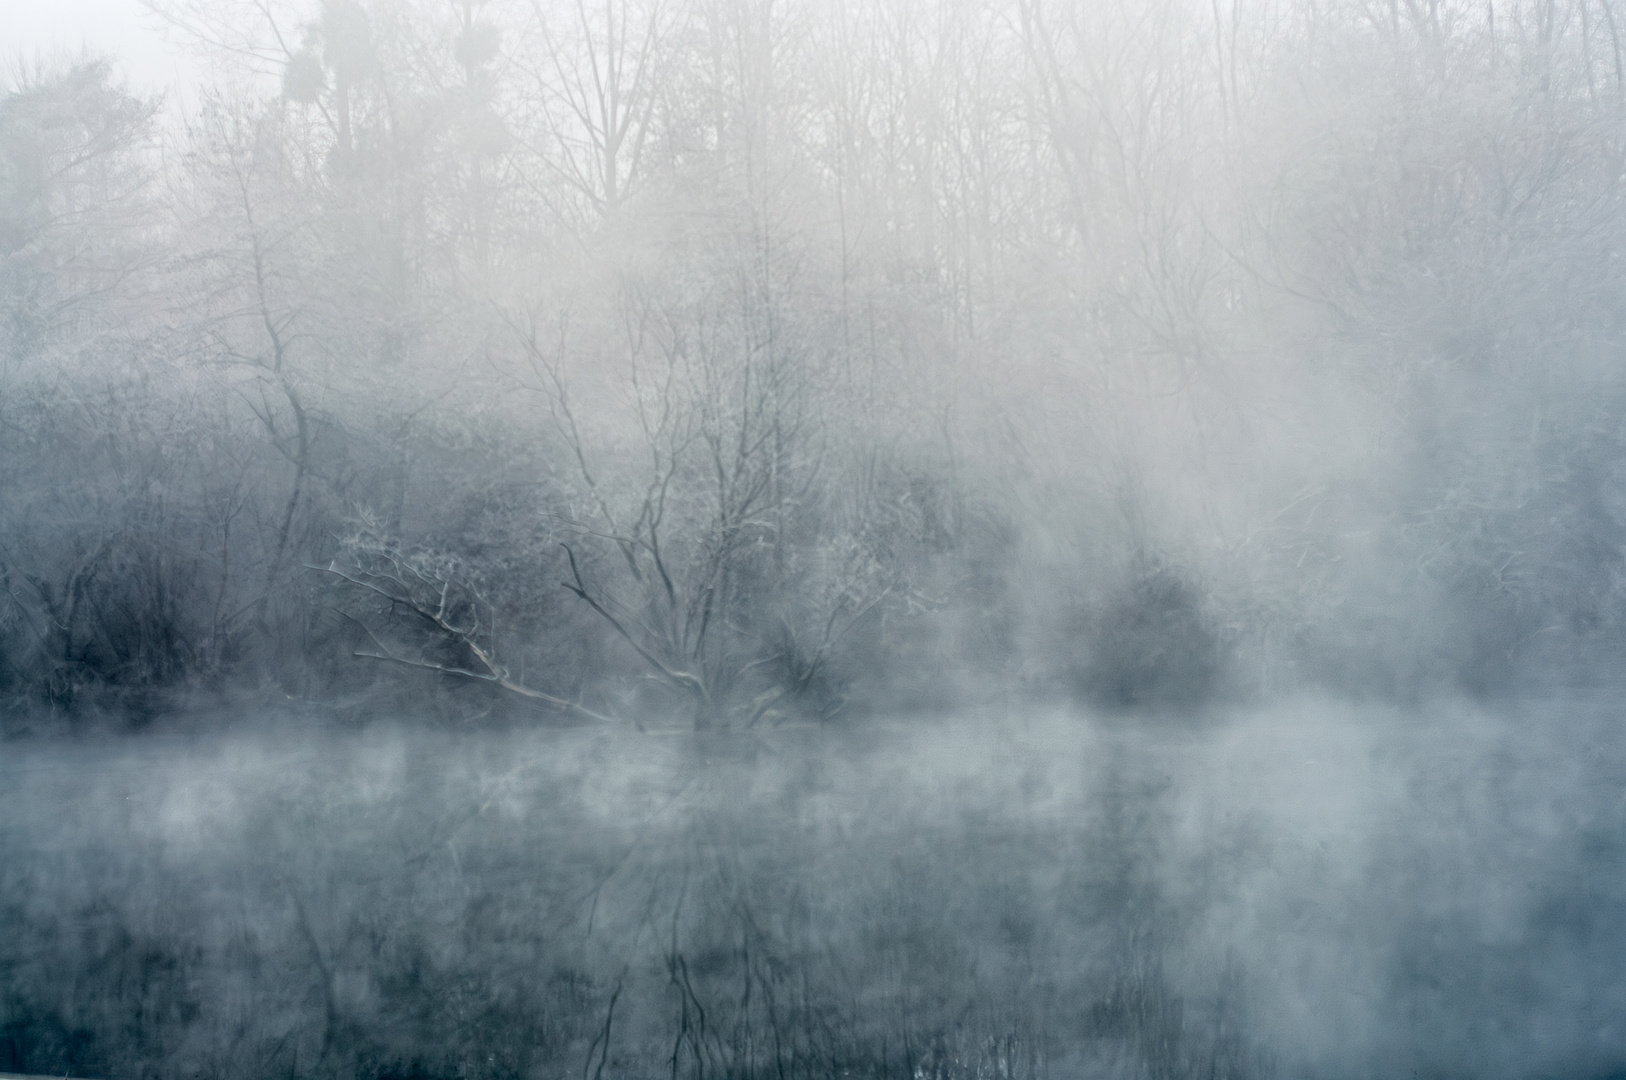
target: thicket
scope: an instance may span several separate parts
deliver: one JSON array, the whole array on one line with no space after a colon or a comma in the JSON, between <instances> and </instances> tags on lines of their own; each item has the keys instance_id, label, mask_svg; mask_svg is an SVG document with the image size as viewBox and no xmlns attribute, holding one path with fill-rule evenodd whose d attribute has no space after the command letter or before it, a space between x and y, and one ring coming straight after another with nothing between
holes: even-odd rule
<instances>
[{"instance_id":1,"label":"thicket","mask_svg":"<svg viewBox=\"0 0 1626 1080\"><path fill-rule=\"evenodd\" d=\"M0 100L0 675L8 716L153 711L188 693L251 688L363 710L405 708L736 728L1027 695L1169 711L1309 684L1397 698L1448 688L1496 693L1603 672L1621 634L1622 66L1609 0L1478 5L1043 3L456 5L357 2L236 7L223 0L158 6L236 74L168 106L121 87L107 60L66 61L17 70Z\"/></svg>"}]
</instances>

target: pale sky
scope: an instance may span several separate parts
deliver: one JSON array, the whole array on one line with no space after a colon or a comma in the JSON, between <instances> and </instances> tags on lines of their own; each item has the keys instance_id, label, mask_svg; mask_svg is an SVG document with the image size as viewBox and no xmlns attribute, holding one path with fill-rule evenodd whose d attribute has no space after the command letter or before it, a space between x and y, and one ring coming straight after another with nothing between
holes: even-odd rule
<instances>
[{"instance_id":1,"label":"pale sky","mask_svg":"<svg viewBox=\"0 0 1626 1080\"><path fill-rule=\"evenodd\" d=\"M95 54L111 54L119 60L120 69L135 90L149 93L164 90L184 91L196 78L197 68L186 50L174 42L173 30L167 34L162 21L148 11L136 0L0 0L0 59L8 68L20 58L30 62L62 53L77 54L83 45Z\"/></svg>"}]
</instances>

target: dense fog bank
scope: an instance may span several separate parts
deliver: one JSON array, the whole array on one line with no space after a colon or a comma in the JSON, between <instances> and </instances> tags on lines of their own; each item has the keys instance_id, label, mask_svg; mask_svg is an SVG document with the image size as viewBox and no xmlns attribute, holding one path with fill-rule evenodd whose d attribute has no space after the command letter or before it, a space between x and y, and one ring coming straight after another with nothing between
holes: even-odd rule
<instances>
[{"instance_id":1,"label":"dense fog bank","mask_svg":"<svg viewBox=\"0 0 1626 1080\"><path fill-rule=\"evenodd\" d=\"M1003 2L559 4L156 2L218 74L183 107L123 90L114 59L45 59L13 70L0 94L0 685L14 711L161 710L176 693L249 689L323 702L443 696L448 718L527 709L545 720L633 723L678 712L703 729L1014 699L1128 709L1268 698L1307 687L1396 702L1460 690L1483 698L1598 682L1622 646L1621 505L1621 51L1609 2L1371 5L1359 3Z\"/></svg>"},{"instance_id":2,"label":"dense fog bank","mask_svg":"<svg viewBox=\"0 0 1626 1080\"><path fill-rule=\"evenodd\" d=\"M1133 728L1076 715L972 716L949 722L872 725L866 734L782 730L773 736L654 737L596 732L451 735L391 728L353 734L255 722L272 733L32 746L0 765L0 902L5 912L0 1067L33 1073L120 1076L643 1076L1604 1077L1626 1062L1619 909L1626 900L1618 709L1576 704L1499 715L1456 704L1407 714L1308 699L1227 716L1210 728Z\"/></svg>"}]
</instances>

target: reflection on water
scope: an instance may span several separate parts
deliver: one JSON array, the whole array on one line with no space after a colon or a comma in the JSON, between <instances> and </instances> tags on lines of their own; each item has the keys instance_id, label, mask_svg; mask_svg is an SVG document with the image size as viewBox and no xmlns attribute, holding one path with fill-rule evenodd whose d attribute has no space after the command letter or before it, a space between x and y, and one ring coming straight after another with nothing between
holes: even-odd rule
<instances>
[{"instance_id":1,"label":"reflection on water","mask_svg":"<svg viewBox=\"0 0 1626 1080\"><path fill-rule=\"evenodd\" d=\"M1603 1075L1626 1060L1626 988L1618 914L1626 905L1626 759L1611 708L1590 704L1525 706L1494 715L1457 703L1411 713L1305 700L1191 726L1150 728L1073 716L972 716L858 732L780 731L705 740L596 731L460 734L420 730L259 728L196 738L7 745L0 766L0 972L0 1070L99 1076L1094 1076Z\"/></svg>"}]
</instances>

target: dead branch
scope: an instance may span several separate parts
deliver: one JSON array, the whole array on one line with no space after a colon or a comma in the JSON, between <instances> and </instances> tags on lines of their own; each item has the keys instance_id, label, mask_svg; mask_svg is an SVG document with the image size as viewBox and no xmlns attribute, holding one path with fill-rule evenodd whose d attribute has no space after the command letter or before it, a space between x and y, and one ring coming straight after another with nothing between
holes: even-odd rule
<instances>
[{"instance_id":1,"label":"dead branch","mask_svg":"<svg viewBox=\"0 0 1626 1080\"><path fill-rule=\"evenodd\" d=\"M590 608L608 623L640 656L663 676L674 684L698 695L704 700L710 699L703 681L693 674L677 670L665 663L631 633L621 620L588 591L573 550L567 545L560 545L565 549L574 581L563 582L562 586L588 604Z\"/></svg>"},{"instance_id":2,"label":"dead branch","mask_svg":"<svg viewBox=\"0 0 1626 1080\"><path fill-rule=\"evenodd\" d=\"M329 574L388 599L392 605L400 605L430 624L442 635L464 648L478 661L483 671L401 656L384 644L371 629L352 616L345 616L360 625L377 648L377 652L357 651L351 655L492 683L517 696L565 711L599 723L618 724L616 719L587 708L577 702L535 689L513 679L509 671L497 662L494 656L474 639L478 621L466 630L451 622L447 614L447 598L451 582L443 581L436 608L432 609L414 600L399 576L370 574L360 577L347 572L335 562L326 567L306 566L310 569ZM403 586L399 591L389 589L368 578L382 578Z\"/></svg>"}]
</instances>

